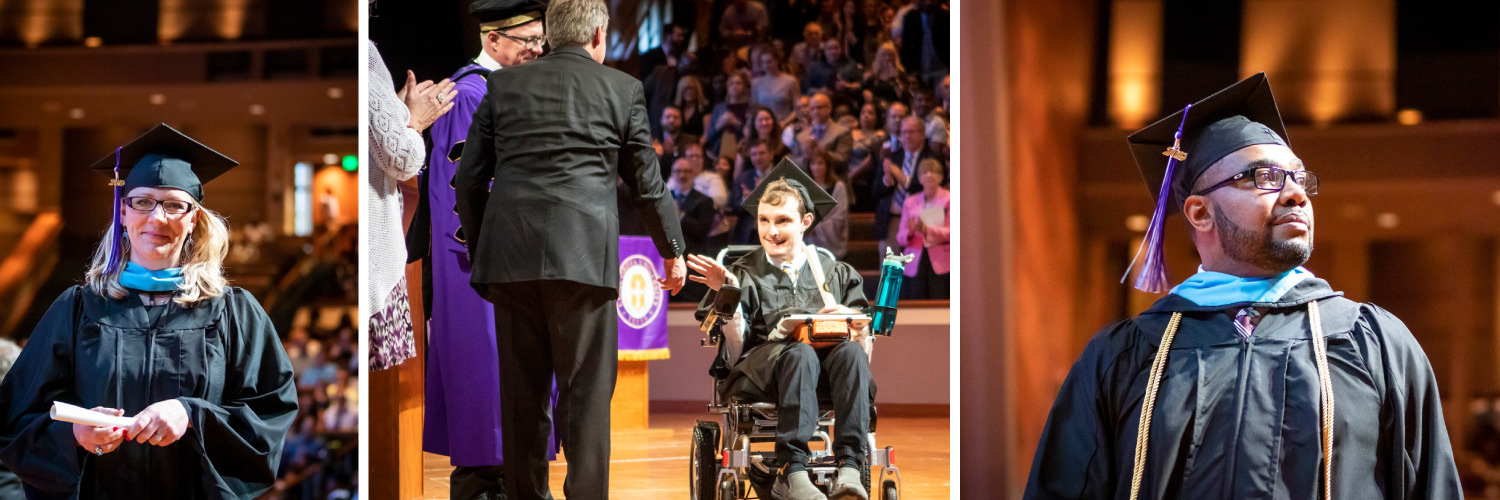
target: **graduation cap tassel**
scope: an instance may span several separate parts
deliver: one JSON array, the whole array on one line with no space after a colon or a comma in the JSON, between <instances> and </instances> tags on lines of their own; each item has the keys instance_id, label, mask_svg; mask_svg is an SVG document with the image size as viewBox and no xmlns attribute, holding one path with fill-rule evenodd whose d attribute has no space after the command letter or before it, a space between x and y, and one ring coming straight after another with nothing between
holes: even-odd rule
<instances>
[{"instance_id":1,"label":"graduation cap tassel","mask_svg":"<svg viewBox=\"0 0 1500 500\"><path fill-rule=\"evenodd\" d=\"M1173 146L1163 153L1168 159L1165 175L1157 197L1157 202L1143 241L1121 281L1123 282L1143 252L1146 256L1141 269L1133 288L1150 293L1163 293L1170 289L1165 267L1163 242L1164 238L1164 227L1171 196L1171 188L1174 172L1178 162L1186 159L1186 154L1180 148L1180 143L1187 117L1192 105L1190 104L1184 108L1182 120L1174 136Z\"/></svg>"},{"instance_id":2,"label":"graduation cap tassel","mask_svg":"<svg viewBox=\"0 0 1500 500\"><path fill-rule=\"evenodd\" d=\"M120 214L120 203L124 181L119 178L119 168L121 147L117 147L115 154L114 176L110 183L113 191L112 222L110 229L108 252L109 256L106 274L111 274L117 269L120 263L120 238L123 231Z\"/></svg>"}]
</instances>

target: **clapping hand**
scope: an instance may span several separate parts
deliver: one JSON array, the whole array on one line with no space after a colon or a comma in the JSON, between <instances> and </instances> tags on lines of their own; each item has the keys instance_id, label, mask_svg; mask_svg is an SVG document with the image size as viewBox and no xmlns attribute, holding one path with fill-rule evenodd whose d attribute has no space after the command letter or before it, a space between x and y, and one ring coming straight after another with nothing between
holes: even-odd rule
<instances>
[{"instance_id":1,"label":"clapping hand","mask_svg":"<svg viewBox=\"0 0 1500 500\"><path fill-rule=\"evenodd\" d=\"M439 118L453 108L453 90L455 83L447 79L435 84L429 80L418 83L413 72L408 70L406 83L398 95L407 106L411 116L409 126L419 132L423 131Z\"/></svg>"}]
</instances>

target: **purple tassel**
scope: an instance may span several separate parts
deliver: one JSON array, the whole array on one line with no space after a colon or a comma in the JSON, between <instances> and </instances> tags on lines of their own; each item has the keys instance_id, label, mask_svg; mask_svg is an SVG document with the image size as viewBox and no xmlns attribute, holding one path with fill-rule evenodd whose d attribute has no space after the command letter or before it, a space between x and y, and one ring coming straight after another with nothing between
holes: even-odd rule
<instances>
[{"instance_id":1,"label":"purple tassel","mask_svg":"<svg viewBox=\"0 0 1500 500\"><path fill-rule=\"evenodd\" d=\"M114 169L114 178L111 182L113 190L113 214L109 237L109 258L105 274L113 274L120 264L120 253L119 248L121 235L123 231L119 210L122 192L123 181L119 180L120 156L121 148L117 148L115 155L116 163Z\"/></svg>"},{"instance_id":2,"label":"purple tassel","mask_svg":"<svg viewBox=\"0 0 1500 500\"><path fill-rule=\"evenodd\" d=\"M1167 208L1171 195L1171 186L1176 165L1180 158L1186 158L1180 149L1180 142L1187 115L1191 104L1184 108L1182 120L1174 136L1173 146L1163 154L1169 157L1164 178L1160 187L1154 212L1141 245L1121 281L1123 282L1144 250L1145 256L1142 269L1134 285L1136 289L1150 293L1164 293L1171 289L1165 269L1163 241L1165 221L1168 215Z\"/></svg>"}]
</instances>

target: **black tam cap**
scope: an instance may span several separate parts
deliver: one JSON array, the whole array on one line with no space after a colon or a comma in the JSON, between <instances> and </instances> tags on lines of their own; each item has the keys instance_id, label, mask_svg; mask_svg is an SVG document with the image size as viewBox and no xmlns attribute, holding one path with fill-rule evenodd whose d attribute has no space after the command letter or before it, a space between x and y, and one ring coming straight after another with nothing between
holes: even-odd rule
<instances>
[{"instance_id":1,"label":"black tam cap","mask_svg":"<svg viewBox=\"0 0 1500 500\"><path fill-rule=\"evenodd\" d=\"M758 186L746 198L742 205L753 216L757 214L758 207L768 185L777 180L783 180L799 193L800 202L803 207L810 207L814 216L813 227L837 206L837 200L822 188L802 169L789 159L784 158L765 175Z\"/></svg>"},{"instance_id":2,"label":"black tam cap","mask_svg":"<svg viewBox=\"0 0 1500 500\"><path fill-rule=\"evenodd\" d=\"M136 187L173 188L187 192L194 200L201 202L204 196L203 185L239 164L235 161L209 148L165 124L159 124L142 135L95 162L90 168L123 180L122 190L125 194Z\"/></svg>"},{"instance_id":3,"label":"black tam cap","mask_svg":"<svg viewBox=\"0 0 1500 500\"><path fill-rule=\"evenodd\" d=\"M542 19L546 9L546 5L535 0L475 0L470 5L469 12L483 25L483 29L506 29L518 26Z\"/></svg>"},{"instance_id":4,"label":"black tam cap","mask_svg":"<svg viewBox=\"0 0 1500 500\"><path fill-rule=\"evenodd\" d=\"M1132 134L1127 138L1137 166L1157 202L1142 245L1145 261L1135 284L1136 289L1154 293L1168 290L1162 245L1165 218L1181 208L1203 174L1220 159L1248 146L1270 144L1289 146L1284 126L1265 74L1257 73Z\"/></svg>"}]
</instances>

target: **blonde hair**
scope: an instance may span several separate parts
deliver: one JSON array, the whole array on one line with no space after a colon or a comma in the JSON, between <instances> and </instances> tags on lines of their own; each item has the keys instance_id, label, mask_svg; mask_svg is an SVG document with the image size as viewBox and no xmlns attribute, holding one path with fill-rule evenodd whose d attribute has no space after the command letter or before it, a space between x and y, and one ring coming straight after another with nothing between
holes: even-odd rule
<instances>
[{"instance_id":1,"label":"blonde hair","mask_svg":"<svg viewBox=\"0 0 1500 500\"><path fill-rule=\"evenodd\" d=\"M686 75L679 79L676 88L675 104L680 110L684 108L684 90L690 86L695 89L697 97L693 107L695 111L701 112L706 108L707 98L700 80L696 76L690 75Z\"/></svg>"},{"instance_id":2,"label":"blonde hair","mask_svg":"<svg viewBox=\"0 0 1500 500\"><path fill-rule=\"evenodd\" d=\"M183 246L179 258L183 280L173 300L182 307L192 307L201 301L223 296L228 281L223 272L223 262L229 250L229 231L224 219L216 213L200 205L194 209L195 229ZM115 249L110 247L109 231L121 231L112 224L95 252L84 277L84 283L93 293L118 299L124 298L131 293L118 282L125 263L130 260L130 246L127 236L122 234ZM117 254L121 264L111 271L107 268L112 254Z\"/></svg>"},{"instance_id":3,"label":"blonde hair","mask_svg":"<svg viewBox=\"0 0 1500 500\"><path fill-rule=\"evenodd\" d=\"M905 70L902 65L897 51L893 42L887 41L880 44L877 50L876 57L873 58L871 72L876 78L883 78L890 74L896 77L900 77L905 74ZM889 52L891 64L887 66L880 63L882 57L880 56ZM889 67L893 72L882 71Z\"/></svg>"}]
</instances>

